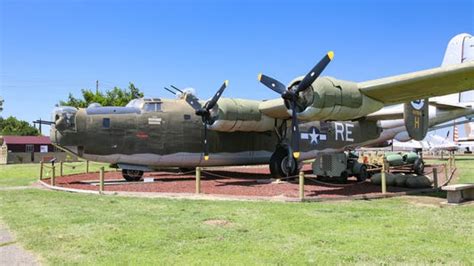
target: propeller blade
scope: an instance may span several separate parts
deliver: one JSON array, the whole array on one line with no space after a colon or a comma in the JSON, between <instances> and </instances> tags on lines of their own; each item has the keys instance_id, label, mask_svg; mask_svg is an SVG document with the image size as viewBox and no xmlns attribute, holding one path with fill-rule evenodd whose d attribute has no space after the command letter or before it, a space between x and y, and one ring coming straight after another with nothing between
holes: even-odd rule
<instances>
[{"instance_id":1,"label":"propeller blade","mask_svg":"<svg viewBox=\"0 0 474 266\"><path fill-rule=\"evenodd\" d=\"M200 103L198 98L192 94L188 93L185 98L186 102L196 111L202 109L202 105Z\"/></svg>"},{"instance_id":2,"label":"propeller blade","mask_svg":"<svg viewBox=\"0 0 474 266\"><path fill-rule=\"evenodd\" d=\"M303 79L298 85L298 87L296 91L296 93L298 93L308 88L319 76L322 72L327 66L333 58L334 56L334 52L330 51L323 57Z\"/></svg>"},{"instance_id":3,"label":"propeller blade","mask_svg":"<svg viewBox=\"0 0 474 266\"><path fill-rule=\"evenodd\" d=\"M280 94L283 94L286 90L287 89L285 85L278 81L272 78L260 73L258 76L258 80L263 84L274 91Z\"/></svg>"},{"instance_id":4,"label":"propeller blade","mask_svg":"<svg viewBox=\"0 0 474 266\"><path fill-rule=\"evenodd\" d=\"M206 103L205 108L208 110L212 109L215 105L224 91L225 89L228 85L229 81L227 79L222 85L218 91L216 93L211 100Z\"/></svg>"},{"instance_id":5,"label":"propeller blade","mask_svg":"<svg viewBox=\"0 0 474 266\"><path fill-rule=\"evenodd\" d=\"M209 160L209 149L207 135L207 124L205 123L203 123L204 127L204 157L205 161Z\"/></svg>"},{"instance_id":6,"label":"propeller blade","mask_svg":"<svg viewBox=\"0 0 474 266\"><path fill-rule=\"evenodd\" d=\"M296 101L291 101L292 115L292 126L291 124L292 130L291 143L293 154L294 159L298 159L300 155L299 146L299 139L300 137L298 119L297 121Z\"/></svg>"}]
</instances>

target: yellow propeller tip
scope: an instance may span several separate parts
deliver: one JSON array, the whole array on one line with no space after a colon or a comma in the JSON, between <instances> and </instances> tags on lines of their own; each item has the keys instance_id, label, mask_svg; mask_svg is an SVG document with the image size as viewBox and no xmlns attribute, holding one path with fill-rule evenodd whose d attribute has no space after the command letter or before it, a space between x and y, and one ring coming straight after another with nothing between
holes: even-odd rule
<instances>
[{"instance_id":1,"label":"yellow propeller tip","mask_svg":"<svg viewBox=\"0 0 474 266\"><path fill-rule=\"evenodd\" d=\"M300 155L300 152L293 152L293 154L294 158L298 159Z\"/></svg>"},{"instance_id":2,"label":"yellow propeller tip","mask_svg":"<svg viewBox=\"0 0 474 266\"><path fill-rule=\"evenodd\" d=\"M259 73L258 76L258 80L261 81L262 75L262 73Z\"/></svg>"},{"instance_id":3,"label":"yellow propeller tip","mask_svg":"<svg viewBox=\"0 0 474 266\"><path fill-rule=\"evenodd\" d=\"M329 51L327 54L330 60L332 60L334 57L334 52L333 51Z\"/></svg>"},{"instance_id":4,"label":"yellow propeller tip","mask_svg":"<svg viewBox=\"0 0 474 266\"><path fill-rule=\"evenodd\" d=\"M209 156L204 156L205 161L208 161L209 160Z\"/></svg>"},{"instance_id":5,"label":"yellow propeller tip","mask_svg":"<svg viewBox=\"0 0 474 266\"><path fill-rule=\"evenodd\" d=\"M225 82L224 82L226 86L227 87L229 83L229 80L225 80Z\"/></svg>"}]
</instances>

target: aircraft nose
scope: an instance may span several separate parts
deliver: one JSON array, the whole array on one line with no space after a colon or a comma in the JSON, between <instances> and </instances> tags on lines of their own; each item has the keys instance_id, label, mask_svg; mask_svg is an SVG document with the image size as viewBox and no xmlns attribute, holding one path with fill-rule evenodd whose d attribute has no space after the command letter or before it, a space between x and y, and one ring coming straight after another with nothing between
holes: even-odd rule
<instances>
[{"instance_id":1,"label":"aircraft nose","mask_svg":"<svg viewBox=\"0 0 474 266\"><path fill-rule=\"evenodd\" d=\"M72 107L64 106L60 106L62 107L58 107L53 110L53 117L52 121L54 122L54 127L56 131L60 131L61 132L67 129L69 129L73 130L75 127L75 117L78 110L76 108Z\"/></svg>"},{"instance_id":2,"label":"aircraft nose","mask_svg":"<svg viewBox=\"0 0 474 266\"><path fill-rule=\"evenodd\" d=\"M50 139L53 144L60 144L61 139L61 135L55 127L55 125L53 124L50 129Z\"/></svg>"}]
</instances>

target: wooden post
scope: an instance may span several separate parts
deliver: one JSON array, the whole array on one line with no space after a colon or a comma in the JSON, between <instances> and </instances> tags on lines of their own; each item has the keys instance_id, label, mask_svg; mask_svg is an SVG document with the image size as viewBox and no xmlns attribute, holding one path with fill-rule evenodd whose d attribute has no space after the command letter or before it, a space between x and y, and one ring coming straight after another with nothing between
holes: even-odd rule
<instances>
[{"instance_id":1,"label":"wooden post","mask_svg":"<svg viewBox=\"0 0 474 266\"><path fill-rule=\"evenodd\" d=\"M201 192L201 169L200 167L196 167L195 170L196 174L195 172L196 182L196 194L200 194Z\"/></svg>"},{"instance_id":2,"label":"wooden post","mask_svg":"<svg viewBox=\"0 0 474 266\"><path fill-rule=\"evenodd\" d=\"M60 161L60 176L63 176L63 161Z\"/></svg>"},{"instance_id":3,"label":"wooden post","mask_svg":"<svg viewBox=\"0 0 474 266\"><path fill-rule=\"evenodd\" d=\"M444 167L445 177L445 181L449 180L448 179L448 172L447 165L445 162Z\"/></svg>"},{"instance_id":4,"label":"wooden post","mask_svg":"<svg viewBox=\"0 0 474 266\"><path fill-rule=\"evenodd\" d=\"M438 177L437 168L435 168L437 167L433 168L433 184L435 189L439 188L438 187Z\"/></svg>"},{"instance_id":5,"label":"wooden post","mask_svg":"<svg viewBox=\"0 0 474 266\"><path fill-rule=\"evenodd\" d=\"M90 161L86 160L86 173L89 173L89 162Z\"/></svg>"},{"instance_id":6,"label":"wooden post","mask_svg":"<svg viewBox=\"0 0 474 266\"><path fill-rule=\"evenodd\" d=\"M44 164L42 160L40 163L40 172L39 179L42 180L43 178L43 176Z\"/></svg>"},{"instance_id":7,"label":"wooden post","mask_svg":"<svg viewBox=\"0 0 474 266\"><path fill-rule=\"evenodd\" d=\"M301 171L299 173L299 198L302 202L304 199L304 173L305 172Z\"/></svg>"},{"instance_id":8,"label":"wooden post","mask_svg":"<svg viewBox=\"0 0 474 266\"><path fill-rule=\"evenodd\" d=\"M51 180L51 186L55 186L55 166L52 166L51 170L52 168L52 172L51 179L50 182Z\"/></svg>"},{"instance_id":9,"label":"wooden post","mask_svg":"<svg viewBox=\"0 0 474 266\"><path fill-rule=\"evenodd\" d=\"M382 190L382 194L386 194L387 190L386 192L386 160L384 156L383 159L381 175L381 182Z\"/></svg>"},{"instance_id":10,"label":"wooden post","mask_svg":"<svg viewBox=\"0 0 474 266\"><path fill-rule=\"evenodd\" d=\"M104 167L102 167L100 168L99 177L100 182L99 186L99 190L100 194L102 194L104 190L104 180L105 174Z\"/></svg>"}]
</instances>

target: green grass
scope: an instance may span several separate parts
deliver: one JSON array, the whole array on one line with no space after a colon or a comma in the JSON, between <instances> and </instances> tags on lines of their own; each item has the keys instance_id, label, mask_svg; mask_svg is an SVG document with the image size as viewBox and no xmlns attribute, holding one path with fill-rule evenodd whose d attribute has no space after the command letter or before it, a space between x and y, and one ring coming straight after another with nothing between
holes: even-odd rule
<instances>
[{"instance_id":1,"label":"green grass","mask_svg":"<svg viewBox=\"0 0 474 266\"><path fill-rule=\"evenodd\" d=\"M77 194L36 189L14 190L0 190L0 219L14 231L20 243L40 256L45 264L257 264L351 264L356 263L369 264L420 263L473 264L474 236L474 209L473 205L440 208L435 204L426 204L437 199L428 197L386 199L382 200L322 203L292 203L176 200L133 198ZM17 165L0 168L3 185L27 184L35 180L36 171L32 165ZM207 220L228 220L228 225L206 225ZM4 174L4 169L8 169L9 174Z\"/></svg>"},{"instance_id":2,"label":"green grass","mask_svg":"<svg viewBox=\"0 0 474 266\"><path fill-rule=\"evenodd\" d=\"M11 186L26 186L31 184L39 179L40 164L13 164L9 165L0 165L0 187ZM85 162L74 162L72 163L64 163L63 173L64 175L85 172L86 166ZM93 172L98 171L101 166L104 166L106 171L113 170L106 164L93 163L91 162L89 166L89 171ZM51 170L46 168L45 167L44 177L46 178L51 176ZM56 167L56 174L59 175L59 165L57 162ZM44 165L50 166L50 164L46 164Z\"/></svg>"}]
</instances>

